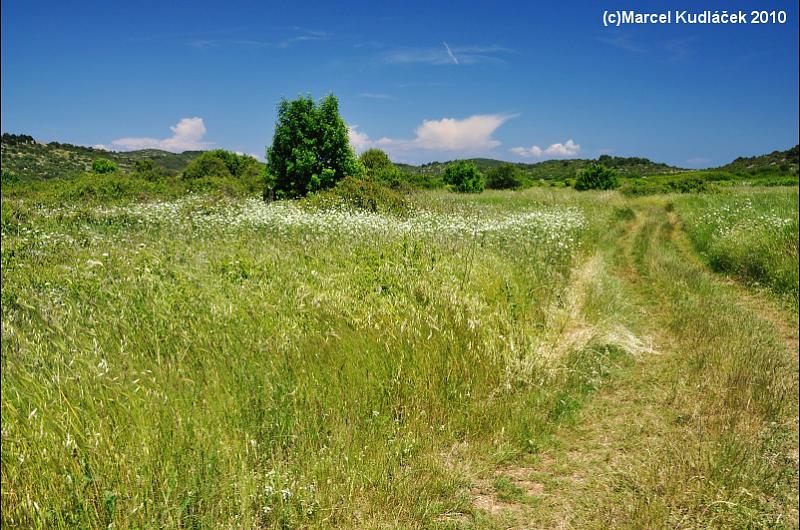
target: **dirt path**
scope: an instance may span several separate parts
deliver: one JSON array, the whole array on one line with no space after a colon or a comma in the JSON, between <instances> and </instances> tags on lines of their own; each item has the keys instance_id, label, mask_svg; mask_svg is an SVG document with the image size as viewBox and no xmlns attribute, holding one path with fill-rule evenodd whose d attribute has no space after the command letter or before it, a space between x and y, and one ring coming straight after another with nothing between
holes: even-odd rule
<instances>
[{"instance_id":1,"label":"dirt path","mask_svg":"<svg viewBox=\"0 0 800 530\"><path fill-rule=\"evenodd\" d=\"M553 445L525 465L499 467L487 478L477 481L473 493L476 507L488 515L489 527L514 529L630 527L633 523L625 519L625 514L636 510L628 497L618 495L619 490L629 487L630 470L639 468L665 445L665 440L680 440L691 421L684 420L674 405L676 386L683 383L675 380L674 342L667 332L654 325L655 351L636 357L636 362L620 370L611 382L601 387L592 397L573 421L562 425L555 434ZM667 233L670 241L685 255L685 259L697 264L697 274L703 274L735 291L740 304L774 328L797 362L798 331L786 313L764 298L707 270L696 257L681 232L676 215L651 207L641 209L606 256L595 255L579 270L572 288L583 292L602 268L604 261L615 262L613 272L629 286L647 319L655 324L658 308L645 299L649 296L647 279L641 276L637 244L658 245L656 234ZM585 329L585 320L579 311L584 296L576 292L573 305L567 305L574 329ZM610 506L620 504L619 510L598 511L598 505Z\"/></svg>"}]
</instances>

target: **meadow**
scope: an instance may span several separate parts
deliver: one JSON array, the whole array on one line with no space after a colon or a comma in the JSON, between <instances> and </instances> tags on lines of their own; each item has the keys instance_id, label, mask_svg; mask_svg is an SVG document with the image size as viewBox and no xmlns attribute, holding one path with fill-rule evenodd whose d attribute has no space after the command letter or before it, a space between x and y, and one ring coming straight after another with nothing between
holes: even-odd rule
<instances>
[{"instance_id":1,"label":"meadow","mask_svg":"<svg viewBox=\"0 0 800 530\"><path fill-rule=\"evenodd\" d=\"M5 195L2 204L2 518L6 528L450 528L798 528L797 393L798 189L733 186L711 193L628 196L615 191L591 192L546 188L464 195L438 190L411 193L403 210L357 209L340 202L274 201L196 191L146 200L67 201L24 193Z\"/></svg>"}]
</instances>

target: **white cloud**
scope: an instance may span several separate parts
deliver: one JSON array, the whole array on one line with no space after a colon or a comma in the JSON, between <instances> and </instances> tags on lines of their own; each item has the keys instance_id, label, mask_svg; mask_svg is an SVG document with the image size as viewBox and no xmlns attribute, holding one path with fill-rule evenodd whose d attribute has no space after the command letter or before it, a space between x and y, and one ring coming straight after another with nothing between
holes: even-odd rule
<instances>
[{"instance_id":1,"label":"white cloud","mask_svg":"<svg viewBox=\"0 0 800 530\"><path fill-rule=\"evenodd\" d=\"M99 150L110 151L109 147L107 145L103 144L96 144L91 147Z\"/></svg>"},{"instance_id":2,"label":"white cloud","mask_svg":"<svg viewBox=\"0 0 800 530\"><path fill-rule=\"evenodd\" d=\"M440 120L425 120L415 131L416 137L413 141L415 145L425 149L453 151L475 151L492 149L501 143L491 137L495 130L513 116L500 114L489 114L487 115L475 115L465 119L444 118Z\"/></svg>"},{"instance_id":3,"label":"white cloud","mask_svg":"<svg viewBox=\"0 0 800 530\"><path fill-rule=\"evenodd\" d=\"M510 149L511 152L525 158L533 157L538 158L544 155L548 155L556 157L567 157L576 155L580 150L580 145L575 143L572 139L568 139L565 143L555 143L543 149L536 145L528 147L515 147Z\"/></svg>"},{"instance_id":4,"label":"white cloud","mask_svg":"<svg viewBox=\"0 0 800 530\"><path fill-rule=\"evenodd\" d=\"M370 147L372 143L366 133L360 132L356 130L359 125L350 125L348 128L348 134L350 143L353 148L356 152L362 152Z\"/></svg>"},{"instance_id":5,"label":"white cloud","mask_svg":"<svg viewBox=\"0 0 800 530\"><path fill-rule=\"evenodd\" d=\"M113 140L110 147L114 150L126 151L144 149L160 149L175 152L180 152L190 150L201 150L209 148L214 143L201 141L207 130L201 117L182 118L175 126L170 127L173 135L164 139L159 139L144 137L129 137Z\"/></svg>"},{"instance_id":6,"label":"white cloud","mask_svg":"<svg viewBox=\"0 0 800 530\"><path fill-rule=\"evenodd\" d=\"M383 137L376 140L370 139L366 133L356 130L357 126L349 126L350 143L357 152L372 147L378 147L396 154L422 150L458 153L476 153L488 151L498 146L500 142L493 138L492 134L504 123L515 116L506 114L487 114L485 115L476 115L463 119L445 118L438 120L424 120L422 124L415 129L415 137L411 139L398 139Z\"/></svg>"}]
</instances>

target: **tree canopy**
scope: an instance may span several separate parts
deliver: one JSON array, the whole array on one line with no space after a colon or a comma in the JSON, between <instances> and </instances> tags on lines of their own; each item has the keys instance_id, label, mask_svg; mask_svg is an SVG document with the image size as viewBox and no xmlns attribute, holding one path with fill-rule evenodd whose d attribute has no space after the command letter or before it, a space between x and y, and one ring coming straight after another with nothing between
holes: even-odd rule
<instances>
[{"instance_id":1,"label":"tree canopy","mask_svg":"<svg viewBox=\"0 0 800 530\"><path fill-rule=\"evenodd\" d=\"M291 100L282 99L278 107L278 116L272 144L267 150L267 157L272 189L278 197L299 197L318 190L330 188L346 176L357 176L363 174L363 168L356 158L350 145L347 128L339 113L338 101L335 96L328 95L316 103L309 95Z\"/></svg>"},{"instance_id":2,"label":"tree canopy","mask_svg":"<svg viewBox=\"0 0 800 530\"><path fill-rule=\"evenodd\" d=\"M466 193L479 193L483 191L485 186L485 181L483 176L479 171L474 163L461 160L450 164L445 169L443 173L443 178L444 182L452 186L455 191Z\"/></svg>"}]
</instances>

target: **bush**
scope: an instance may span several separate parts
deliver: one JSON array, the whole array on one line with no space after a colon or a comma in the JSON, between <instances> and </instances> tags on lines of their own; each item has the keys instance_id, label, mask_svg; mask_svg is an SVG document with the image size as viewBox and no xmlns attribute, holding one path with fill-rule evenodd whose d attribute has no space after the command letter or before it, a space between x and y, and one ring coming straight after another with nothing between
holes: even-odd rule
<instances>
[{"instance_id":1,"label":"bush","mask_svg":"<svg viewBox=\"0 0 800 530\"><path fill-rule=\"evenodd\" d=\"M485 187L485 181L483 176L479 171L474 163L463 161L458 161L448 165L443 172L443 179L445 183L450 185L454 190L463 193L479 193L483 191Z\"/></svg>"},{"instance_id":2,"label":"bush","mask_svg":"<svg viewBox=\"0 0 800 530\"><path fill-rule=\"evenodd\" d=\"M616 171L599 164L594 164L579 173L575 183L575 189L580 191L591 190L603 190L616 189L619 185Z\"/></svg>"},{"instance_id":3,"label":"bush","mask_svg":"<svg viewBox=\"0 0 800 530\"><path fill-rule=\"evenodd\" d=\"M169 174L166 169L149 159L136 161L135 170L132 176L134 177L153 182L165 179L169 176Z\"/></svg>"},{"instance_id":4,"label":"bush","mask_svg":"<svg viewBox=\"0 0 800 530\"><path fill-rule=\"evenodd\" d=\"M409 197L410 189L404 186L393 188L388 186L384 183L370 178L356 177L346 177L337 183L335 187L317 193L305 200L305 204L317 208L340 208L364 210L371 212L404 215L408 213L411 208Z\"/></svg>"},{"instance_id":5,"label":"bush","mask_svg":"<svg viewBox=\"0 0 800 530\"><path fill-rule=\"evenodd\" d=\"M631 197L652 195L669 193L670 191L669 187L663 184L655 182L650 182L643 180L631 180L623 185L620 189L620 191L623 195Z\"/></svg>"},{"instance_id":6,"label":"bush","mask_svg":"<svg viewBox=\"0 0 800 530\"><path fill-rule=\"evenodd\" d=\"M256 192L264 189L265 179L257 160L251 156L241 155L220 149L204 152L192 161L183 172L183 179L188 182L188 189L192 191L217 190L227 194L235 195L243 193Z\"/></svg>"},{"instance_id":7,"label":"bush","mask_svg":"<svg viewBox=\"0 0 800 530\"><path fill-rule=\"evenodd\" d=\"M93 159L92 166L92 172L99 174L104 174L116 172L118 170L118 166L110 160L103 158Z\"/></svg>"},{"instance_id":8,"label":"bush","mask_svg":"<svg viewBox=\"0 0 800 530\"><path fill-rule=\"evenodd\" d=\"M4 169L1 169L1 175L0 184L5 185L17 184L20 180L19 175L12 171Z\"/></svg>"},{"instance_id":9,"label":"bush","mask_svg":"<svg viewBox=\"0 0 800 530\"><path fill-rule=\"evenodd\" d=\"M365 169L367 175L373 175L378 172L384 171L395 167L385 152L376 148L370 148L360 155L359 160Z\"/></svg>"},{"instance_id":10,"label":"bush","mask_svg":"<svg viewBox=\"0 0 800 530\"><path fill-rule=\"evenodd\" d=\"M698 177L693 177L689 178L681 179L673 181L668 184L671 189L680 193L699 193L714 190L715 188L703 179Z\"/></svg>"},{"instance_id":11,"label":"bush","mask_svg":"<svg viewBox=\"0 0 800 530\"><path fill-rule=\"evenodd\" d=\"M356 159L349 142L347 127L339 114L338 101L333 95L328 95L317 104L309 97L303 97L290 101L284 99L279 104L277 121L272 144L267 151L269 173L274 177L269 192L281 197L300 197L312 192L333 187L338 181L347 176L360 176L363 172L363 167Z\"/></svg>"},{"instance_id":12,"label":"bush","mask_svg":"<svg viewBox=\"0 0 800 530\"><path fill-rule=\"evenodd\" d=\"M486 178L486 187L492 189L515 189L521 187L523 183L523 176L521 171L513 164L503 164L487 171Z\"/></svg>"}]
</instances>

